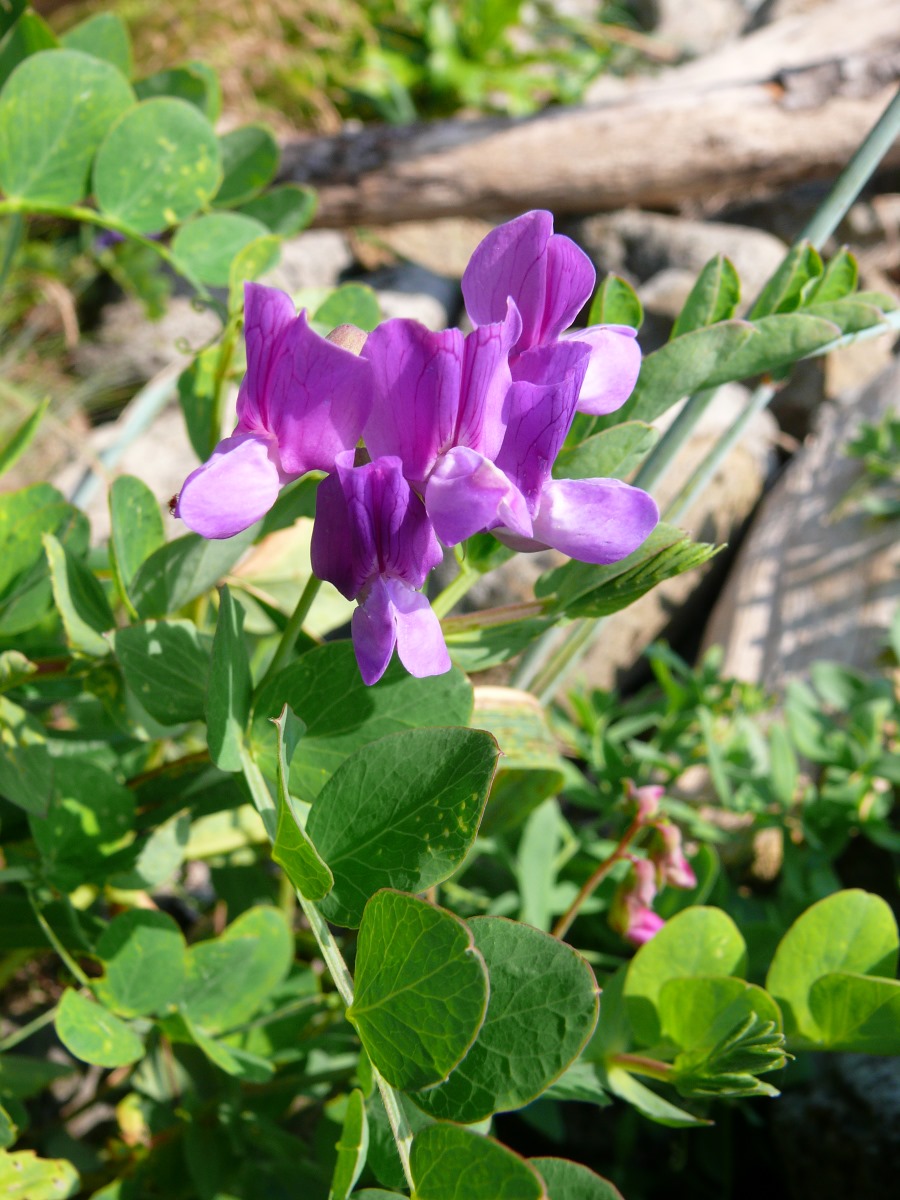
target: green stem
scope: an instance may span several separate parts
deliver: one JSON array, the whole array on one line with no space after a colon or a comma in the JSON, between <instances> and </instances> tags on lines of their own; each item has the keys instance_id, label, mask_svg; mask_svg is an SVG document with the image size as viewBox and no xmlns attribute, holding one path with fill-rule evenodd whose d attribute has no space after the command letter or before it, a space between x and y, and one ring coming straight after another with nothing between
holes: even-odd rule
<instances>
[{"instance_id":1,"label":"green stem","mask_svg":"<svg viewBox=\"0 0 900 1200\"><path fill-rule=\"evenodd\" d=\"M330 929L315 904L296 890L297 899L305 915L329 973L346 1008L350 1010L354 1001L354 987L353 978ZM413 1187L409 1157L413 1134L398 1094L372 1064L373 1076L378 1084L406 1178L411 1190ZM270 839L274 844L277 826L277 809L267 784L253 757L245 749L242 753L242 768L255 805L261 816Z\"/></svg>"},{"instance_id":2,"label":"green stem","mask_svg":"<svg viewBox=\"0 0 900 1200\"><path fill-rule=\"evenodd\" d=\"M51 202L8 198L0 202L0 215L45 215L92 225L119 233L131 240L152 250L189 283L199 298L216 310L220 316L224 315L223 307L200 281L177 258L166 245L137 232L125 223L111 216L80 205L58 205Z\"/></svg>"},{"instance_id":3,"label":"green stem","mask_svg":"<svg viewBox=\"0 0 900 1200\"><path fill-rule=\"evenodd\" d=\"M19 1028L0 1041L0 1053L6 1052L22 1042L52 1022L56 1016L57 1006L55 1005L25 1025Z\"/></svg>"},{"instance_id":4,"label":"green stem","mask_svg":"<svg viewBox=\"0 0 900 1200\"><path fill-rule=\"evenodd\" d=\"M439 618L445 617L452 609L468 592L480 577L479 573L461 564L458 574L438 595L431 603L431 608Z\"/></svg>"},{"instance_id":5,"label":"green stem","mask_svg":"<svg viewBox=\"0 0 900 1200\"><path fill-rule=\"evenodd\" d=\"M90 981L86 975L57 937L47 921L35 899L31 889L26 889L28 900L37 921L48 940L60 958L73 976L83 987L90 988Z\"/></svg>"},{"instance_id":6,"label":"green stem","mask_svg":"<svg viewBox=\"0 0 900 1200\"><path fill-rule=\"evenodd\" d=\"M695 427L715 397L717 389L712 388L700 391L690 396L666 432L645 460L632 481L633 485L651 492L667 473L674 458L688 440Z\"/></svg>"},{"instance_id":7,"label":"green stem","mask_svg":"<svg viewBox=\"0 0 900 1200\"><path fill-rule=\"evenodd\" d=\"M287 664L293 652L296 642L321 586L321 582L315 575L311 575L303 589L293 612L286 625L272 659L261 681L259 687L267 682Z\"/></svg>"},{"instance_id":8,"label":"green stem","mask_svg":"<svg viewBox=\"0 0 900 1200\"><path fill-rule=\"evenodd\" d=\"M545 604L541 601L518 602L490 609L478 610L474 612L444 619L442 623L444 634L459 633L502 625L545 615Z\"/></svg>"},{"instance_id":9,"label":"green stem","mask_svg":"<svg viewBox=\"0 0 900 1200\"><path fill-rule=\"evenodd\" d=\"M672 1071L672 1065L643 1056L627 1053L618 1053L610 1056L607 1060L609 1065L620 1066L632 1074L639 1075L665 1082L670 1082Z\"/></svg>"}]
</instances>

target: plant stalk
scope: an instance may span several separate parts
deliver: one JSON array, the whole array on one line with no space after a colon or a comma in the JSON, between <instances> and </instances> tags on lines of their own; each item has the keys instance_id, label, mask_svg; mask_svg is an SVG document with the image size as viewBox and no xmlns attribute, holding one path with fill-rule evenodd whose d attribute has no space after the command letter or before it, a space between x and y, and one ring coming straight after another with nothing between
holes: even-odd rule
<instances>
[{"instance_id":1,"label":"plant stalk","mask_svg":"<svg viewBox=\"0 0 900 1200\"><path fill-rule=\"evenodd\" d=\"M302 591L294 610L283 631L274 655L261 681L259 687L267 682L288 663L302 628L321 587L321 580L311 574Z\"/></svg>"},{"instance_id":2,"label":"plant stalk","mask_svg":"<svg viewBox=\"0 0 900 1200\"><path fill-rule=\"evenodd\" d=\"M616 847L608 857L601 862L581 888L569 907L552 928L552 936L561 939L566 935L585 902L608 874L615 864L625 856L631 843L644 826L640 816L636 816L629 825Z\"/></svg>"}]
</instances>

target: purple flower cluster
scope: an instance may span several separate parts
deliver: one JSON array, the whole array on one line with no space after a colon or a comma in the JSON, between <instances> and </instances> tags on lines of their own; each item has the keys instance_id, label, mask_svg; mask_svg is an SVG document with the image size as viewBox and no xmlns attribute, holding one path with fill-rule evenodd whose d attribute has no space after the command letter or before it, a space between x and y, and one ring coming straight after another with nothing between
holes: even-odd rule
<instances>
[{"instance_id":1,"label":"purple flower cluster","mask_svg":"<svg viewBox=\"0 0 900 1200\"><path fill-rule=\"evenodd\" d=\"M360 356L313 332L285 294L256 284L246 284L245 329L249 367L239 393L237 428L185 482L175 510L190 528L208 538L230 537L266 514L282 485L313 469L328 472L319 487L311 553L313 572L359 603L351 628L362 677L368 685L380 679L396 646L403 665L416 677L442 673L451 665L437 619L419 588L442 557L441 544L453 546L479 531L490 531L515 550L554 548L581 561L602 564L618 561L639 546L659 520L655 503L646 493L613 479L553 480L551 470L577 410L604 415L625 403L641 366L634 330L618 325L566 331L594 289L595 273L589 259L571 240L553 232L551 214L536 210L496 228L477 247L462 279L463 294L474 331L430 331L411 319L388 320L368 336Z\"/></svg>"}]
</instances>

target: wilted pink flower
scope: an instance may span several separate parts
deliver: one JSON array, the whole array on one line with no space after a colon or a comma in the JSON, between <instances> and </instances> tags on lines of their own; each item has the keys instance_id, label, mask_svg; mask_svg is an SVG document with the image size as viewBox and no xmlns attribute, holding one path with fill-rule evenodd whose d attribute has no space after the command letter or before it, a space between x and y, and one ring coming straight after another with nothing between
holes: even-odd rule
<instances>
[{"instance_id":1,"label":"wilted pink flower","mask_svg":"<svg viewBox=\"0 0 900 1200\"><path fill-rule=\"evenodd\" d=\"M186 478L174 510L192 530L208 538L228 538L257 521L271 508L282 485L312 470L333 471L336 454L356 446L372 404L371 368L366 361L320 336L308 327L305 311L297 317L291 297L276 289L248 282L245 286L245 331L248 368L237 399L238 422L232 435L220 442L210 459Z\"/></svg>"},{"instance_id":2,"label":"wilted pink flower","mask_svg":"<svg viewBox=\"0 0 900 1200\"><path fill-rule=\"evenodd\" d=\"M666 922L653 910L652 905L657 893L656 866L648 859L632 857L631 861L632 869L616 891L610 911L609 924L626 939L636 945L640 945L652 938Z\"/></svg>"},{"instance_id":3,"label":"wilted pink flower","mask_svg":"<svg viewBox=\"0 0 900 1200\"><path fill-rule=\"evenodd\" d=\"M659 880L677 888L691 889L697 886L696 876L683 851L681 832L678 827L669 821L663 820L657 823L655 829L655 845L651 848L650 857L657 869Z\"/></svg>"},{"instance_id":4,"label":"wilted pink flower","mask_svg":"<svg viewBox=\"0 0 900 1200\"><path fill-rule=\"evenodd\" d=\"M413 676L422 677L447 672L451 665L438 620L425 596L418 591L429 571L441 561L442 553L419 496L410 490L397 457L382 457L361 467L353 467L353 451L337 454L335 472L319 484L311 549L312 569L319 578L333 583L346 598L360 600L351 622L353 644L362 677L367 686L382 678L396 645L402 664Z\"/></svg>"},{"instance_id":5,"label":"wilted pink flower","mask_svg":"<svg viewBox=\"0 0 900 1200\"><path fill-rule=\"evenodd\" d=\"M561 341L576 340L590 347L590 359L576 398L578 410L599 416L619 409L633 390L640 368L641 357L634 329L620 325L600 325L565 332L590 297L597 277L589 257L569 238L553 232L553 214L535 209L492 230L475 250L463 276L462 288L468 314L476 326L501 320L511 297L522 317L522 331L512 348L511 363L521 379L528 377L529 363L519 361L530 349L556 347Z\"/></svg>"},{"instance_id":6,"label":"wilted pink flower","mask_svg":"<svg viewBox=\"0 0 900 1200\"><path fill-rule=\"evenodd\" d=\"M659 785L653 785L635 786L631 781L627 781L627 798L636 805L637 810L636 817L641 824L649 824L658 816L660 809L660 801L664 793L664 788Z\"/></svg>"}]
</instances>

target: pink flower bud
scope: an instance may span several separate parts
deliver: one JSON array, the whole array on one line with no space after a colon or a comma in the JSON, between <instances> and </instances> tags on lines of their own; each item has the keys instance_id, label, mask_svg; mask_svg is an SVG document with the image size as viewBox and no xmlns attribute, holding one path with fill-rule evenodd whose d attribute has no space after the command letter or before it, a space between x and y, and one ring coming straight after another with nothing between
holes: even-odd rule
<instances>
[{"instance_id":1,"label":"pink flower bud","mask_svg":"<svg viewBox=\"0 0 900 1200\"><path fill-rule=\"evenodd\" d=\"M656 842L649 855L659 874L660 882L664 882L676 888L691 889L697 886L696 876L683 852L681 832L678 827L668 821L661 821L656 826Z\"/></svg>"},{"instance_id":2,"label":"pink flower bud","mask_svg":"<svg viewBox=\"0 0 900 1200\"><path fill-rule=\"evenodd\" d=\"M614 897L609 918L610 925L626 939L635 945L641 945L654 936L665 923L663 918L653 911L652 904L657 892L656 867L649 859L632 858L632 870L619 887Z\"/></svg>"},{"instance_id":3,"label":"pink flower bud","mask_svg":"<svg viewBox=\"0 0 900 1200\"><path fill-rule=\"evenodd\" d=\"M659 813L659 805L665 789L660 785L648 785L637 787L630 781L626 781L627 799L637 806L637 818L641 824L650 824Z\"/></svg>"}]
</instances>

